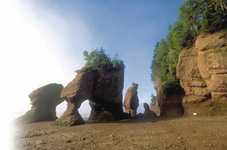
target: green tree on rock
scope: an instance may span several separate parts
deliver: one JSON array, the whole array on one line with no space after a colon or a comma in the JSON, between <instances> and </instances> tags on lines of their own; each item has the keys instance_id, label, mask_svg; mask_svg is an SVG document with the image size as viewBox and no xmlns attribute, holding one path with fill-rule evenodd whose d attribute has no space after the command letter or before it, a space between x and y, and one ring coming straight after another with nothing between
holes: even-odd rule
<instances>
[{"instance_id":1,"label":"green tree on rock","mask_svg":"<svg viewBox=\"0 0 227 150\"><path fill-rule=\"evenodd\" d=\"M96 49L90 52L86 51L83 52L84 57L86 62L85 67L88 69L100 69L104 67L112 67L116 69L124 68L124 64L122 60L121 60L116 57L113 59L112 59L106 54L105 53L104 49L102 48L100 49Z\"/></svg>"}]
</instances>

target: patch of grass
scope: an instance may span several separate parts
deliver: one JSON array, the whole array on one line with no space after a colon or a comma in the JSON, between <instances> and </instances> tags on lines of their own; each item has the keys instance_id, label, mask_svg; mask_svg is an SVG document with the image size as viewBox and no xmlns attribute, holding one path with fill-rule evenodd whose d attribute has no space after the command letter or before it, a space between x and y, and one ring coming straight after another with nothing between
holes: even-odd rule
<instances>
[{"instance_id":1,"label":"patch of grass","mask_svg":"<svg viewBox=\"0 0 227 150\"><path fill-rule=\"evenodd\" d=\"M68 122L61 119L57 119L55 122L55 125L62 127L69 127L70 125Z\"/></svg>"}]
</instances>

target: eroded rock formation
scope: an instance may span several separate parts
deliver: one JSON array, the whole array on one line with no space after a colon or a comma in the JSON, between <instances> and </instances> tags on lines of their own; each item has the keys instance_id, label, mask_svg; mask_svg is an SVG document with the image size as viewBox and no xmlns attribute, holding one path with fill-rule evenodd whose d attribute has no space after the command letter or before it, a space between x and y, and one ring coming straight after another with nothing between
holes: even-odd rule
<instances>
[{"instance_id":1,"label":"eroded rock formation","mask_svg":"<svg viewBox=\"0 0 227 150\"><path fill-rule=\"evenodd\" d=\"M202 114L214 113L218 114L221 110L225 111L224 106L226 106L227 100L227 33L223 31L210 34L202 34L198 36L193 47L188 49L184 49L180 54L179 61L177 67L177 75L180 80L181 85L184 89L186 94L184 97L185 107L190 113L195 112ZM199 103L204 101L206 103ZM190 105L194 103L197 105Z\"/></svg>"},{"instance_id":2,"label":"eroded rock formation","mask_svg":"<svg viewBox=\"0 0 227 150\"><path fill-rule=\"evenodd\" d=\"M198 55L196 50L193 46L193 48L187 48L183 49L179 57L177 68L177 76L180 80L180 83L183 88L184 88L185 93L184 100L183 98L184 103L194 103L203 101L209 98L210 94L210 93L204 80L200 74L197 61Z\"/></svg>"},{"instance_id":3,"label":"eroded rock formation","mask_svg":"<svg viewBox=\"0 0 227 150\"><path fill-rule=\"evenodd\" d=\"M41 121L52 121L56 119L57 119L56 114L56 106L62 102L62 100L60 97L61 92L63 88L64 87L60 84L57 84L53 83L41 87L35 90L30 94L29 95L29 99L30 97L32 107L31 108L26 114L19 118L18 117L18 121L20 121L24 123L29 123Z\"/></svg>"},{"instance_id":4,"label":"eroded rock formation","mask_svg":"<svg viewBox=\"0 0 227 150\"><path fill-rule=\"evenodd\" d=\"M156 115L156 116L160 116L160 109L159 105L157 101L157 100L156 96L155 98L150 105L150 110L154 112Z\"/></svg>"},{"instance_id":5,"label":"eroded rock formation","mask_svg":"<svg viewBox=\"0 0 227 150\"><path fill-rule=\"evenodd\" d=\"M146 103L143 104L144 110L145 110L143 115L145 115L142 117L145 117L143 118L147 120L152 119L156 119L157 117L156 113L150 110L150 108L148 104Z\"/></svg>"},{"instance_id":6,"label":"eroded rock formation","mask_svg":"<svg viewBox=\"0 0 227 150\"><path fill-rule=\"evenodd\" d=\"M178 88L174 88L177 86L173 85L173 87L169 86L164 88L163 85L159 90L157 95L157 99L160 109L160 117L175 117L182 116L184 113L184 109L182 104L182 100L184 95L184 91L180 87Z\"/></svg>"},{"instance_id":7,"label":"eroded rock formation","mask_svg":"<svg viewBox=\"0 0 227 150\"><path fill-rule=\"evenodd\" d=\"M212 97L212 101L223 100L227 100L227 41L227 36L226 32L219 32L211 34L203 34L198 37L193 47L189 49L185 49L181 52L177 68L177 75L180 80L181 84L187 94L184 98L186 102L195 102L193 101L199 102L208 99Z\"/></svg>"},{"instance_id":8,"label":"eroded rock formation","mask_svg":"<svg viewBox=\"0 0 227 150\"><path fill-rule=\"evenodd\" d=\"M210 91L212 96L212 100L216 101L220 101L223 100L227 101L227 33L225 32L220 32L216 33L207 35L205 34L199 36L196 41L195 46L195 47L198 52L198 65L200 72L201 75L205 81L209 90Z\"/></svg>"},{"instance_id":9,"label":"eroded rock formation","mask_svg":"<svg viewBox=\"0 0 227 150\"><path fill-rule=\"evenodd\" d=\"M116 69L111 66L107 66L101 69L91 69L91 70L84 68L78 71L75 79L68 84L63 90L61 97L66 99L68 105L67 109L61 118L57 120L58 123L62 123L65 125L75 125L84 123L84 122L79 113L78 110L82 102L88 99L90 101L90 105L92 110L90 115L89 120L98 121L105 121L116 120L120 119L123 114L122 101L122 94L124 78L124 68L120 68Z\"/></svg>"},{"instance_id":10,"label":"eroded rock formation","mask_svg":"<svg viewBox=\"0 0 227 150\"><path fill-rule=\"evenodd\" d=\"M131 87L128 88L126 94L124 98L124 102L125 112L129 114L129 117L133 118L136 117L137 109L139 105L139 101L137 93L138 85L139 84L133 83L132 83Z\"/></svg>"},{"instance_id":11,"label":"eroded rock formation","mask_svg":"<svg viewBox=\"0 0 227 150\"><path fill-rule=\"evenodd\" d=\"M65 99L66 99L67 104L67 108L63 115L60 119L56 120L58 121L56 122L64 125L76 125L84 123L84 121L78 111L78 110L82 103L84 101L87 99L91 99L92 95L92 91L94 83L94 79L95 77L96 71L90 70L78 70L77 73L76 77L64 88L61 94L61 97Z\"/></svg>"}]
</instances>

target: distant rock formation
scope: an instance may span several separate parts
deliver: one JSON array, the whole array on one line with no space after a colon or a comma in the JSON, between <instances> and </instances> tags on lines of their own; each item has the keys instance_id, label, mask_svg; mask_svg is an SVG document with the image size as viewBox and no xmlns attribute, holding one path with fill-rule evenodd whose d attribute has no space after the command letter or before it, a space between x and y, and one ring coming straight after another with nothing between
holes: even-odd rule
<instances>
[{"instance_id":1,"label":"distant rock formation","mask_svg":"<svg viewBox=\"0 0 227 150\"><path fill-rule=\"evenodd\" d=\"M156 116L160 116L160 109L157 99L157 97L155 96L150 105L150 110L156 114Z\"/></svg>"},{"instance_id":2,"label":"distant rock formation","mask_svg":"<svg viewBox=\"0 0 227 150\"><path fill-rule=\"evenodd\" d=\"M131 87L128 88L126 94L124 98L124 102L125 112L128 113L131 118L132 118L136 117L137 109L139 105L139 101L137 93L138 85L139 84L133 83L132 83Z\"/></svg>"},{"instance_id":3,"label":"distant rock formation","mask_svg":"<svg viewBox=\"0 0 227 150\"><path fill-rule=\"evenodd\" d=\"M61 92L63 88L64 87L60 84L53 83L46 85L39 88L33 91L29 96L31 100L31 106L32 104L31 110L30 110L24 115L16 120L24 123L29 123L41 121L52 121L57 119L56 114L56 106L62 102L62 100L60 97Z\"/></svg>"},{"instance_id":4,"label":"distant rock formation","mask_svg":"<svg viewBox=\"0 0 227 150\"><path fill-rule=\"evenodd\" d=\"M144 111L145 109L143 116L144 119L149 120L151 119L152 120L156 119L157 117L156 113L150 110L150 108L148 104L146 103L143 104L144 108Z\"/></svg>"},{"instance_id":5,"label":"distant rock formation","mask_svg":"<svg viewBox=\"0 0 227 150\"><path fill-rule=\"evenodd\" d=\"M184 109L182 104L182 100L184 95L184 91L180 87L176 88L175 84L173 87L169 86L164 88L162 85L161 89L160 87L157 95L157 99L160 109L160 117L178 117L183 115L184 113ZM165 91L169 91L168 93Z\"/></svg>"},{"instance_id":6,"label":"distant rock formation","mask_svg":"<svg viewBox=\"0 0 227 150\"><path fill-rule=\"evenodd\" d=\"M63 90L61 97L66 99L68 106L62 117L57 120L57 123L68 125L75 125L84 123L84 122L78 111L79 107L80 107L81 103L88 99L90 101L90 105L92 110L90 115L89 120L96 121L104 121L119 120L123 116L122 99L122 94L124 79L124 68L115 68L110 65L99 69L86 69L85 67L78 71L77 72L76 78L71 81Z\"/></svg>"}]
</instances>

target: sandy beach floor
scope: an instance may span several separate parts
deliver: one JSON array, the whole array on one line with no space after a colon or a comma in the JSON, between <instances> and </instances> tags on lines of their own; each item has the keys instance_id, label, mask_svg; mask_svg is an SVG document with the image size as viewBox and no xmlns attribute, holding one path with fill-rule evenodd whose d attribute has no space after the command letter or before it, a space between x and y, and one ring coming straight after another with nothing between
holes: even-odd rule
<instances>
[{"instance_id":1,"label":"sandy beach floor","mask_svg":"<svg viewBox=\"0 0 227 150\"><path fill-rule=\"evenodd\" d=\"M227 117L198 117L184 117L175 119L163 120L152 122L125 121L112 123L92 123L71 127L60 127L55 125L54 122L47 122L35 123L21 126L17 128L14 141L15 141L15 149L22 150L227 150Z\"/></svg>"}]
</instances>

